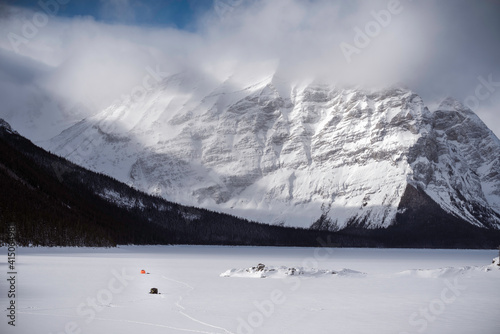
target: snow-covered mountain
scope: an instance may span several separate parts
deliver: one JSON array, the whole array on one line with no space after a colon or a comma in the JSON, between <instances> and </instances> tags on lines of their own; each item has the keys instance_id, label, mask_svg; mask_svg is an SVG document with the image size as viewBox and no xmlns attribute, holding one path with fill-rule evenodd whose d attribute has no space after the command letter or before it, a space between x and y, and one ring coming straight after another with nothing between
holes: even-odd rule
<instances>
[{"instance_id":1,"label":"snow-covered mountain","mask_svg":"<svg viewBox=\"0 0 500 334\"><path fill-rule=\"evenodd\" d=\"M46 148L90 169L110 175L141 190L184 204L204 207L270 223L283 223L294 226L309 226L322 215L333 230L353 225L370 228L387 227L397 222L398 213L403 214L410 207L419 207L419 203L408 198L412 192L424 193L450 215L477 226L500 229L500 141L473 112L453 99L446 99L436 111L429 111L420 97L412 91L399 87L374 91L310 82L285 80L276 75L245 74L218 81L209 76L185 72L172 76L142 96L108 108L102 112L69 128L45 144Z\"/></svg>"}]
</instances>

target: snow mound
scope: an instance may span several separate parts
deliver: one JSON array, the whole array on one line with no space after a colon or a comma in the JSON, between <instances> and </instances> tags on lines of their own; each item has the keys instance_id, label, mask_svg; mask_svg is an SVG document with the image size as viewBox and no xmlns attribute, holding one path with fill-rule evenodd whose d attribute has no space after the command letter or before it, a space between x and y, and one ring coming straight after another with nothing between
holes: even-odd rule
<instances>
[{"instance_id":1,"label":"snow mound","mask_svg":"<svg viewBox=\"0 0 500 334\"><path fill-rule=\"evenodd\" d=\"M482 270L478 267L464 266L466 267L449 267L434 269L414 269L402 271L397 275L406 276L415 276L425 278L453 277L461 275L465 275L474 271Z\"/></svg>"},{"instance_id":2,"label":"snow mound","mask_svg":"<svg viewBox=\"0 0 500 334\"><path fill-rule=\"evenodd\" d=\"M263 264L256 265L258 266L240 269L230 269L220 274L220 277L233 277L256 278L284 278L290 276L316 277L329 276L334 276L363 277L367 275L365 273L349 269L336 270L332 270L313 268L276 266L266 266Z\"/></svg>"},{"instance_id":3,"label":"snow mound","mask_svg":"<svg viewBox=\"0 0 500 334\"><path fill-rule=\"evenodd\" d=\"M434 269L416 269L406 270L398 273L398 275L403 276L415 276L425 278L455 277L458 276L471 274L475 272L487 272L493 270L500 270L500 262L499 257L493 259L492 265L480 266L449 267Z\"/></svg>"}]
</instances>

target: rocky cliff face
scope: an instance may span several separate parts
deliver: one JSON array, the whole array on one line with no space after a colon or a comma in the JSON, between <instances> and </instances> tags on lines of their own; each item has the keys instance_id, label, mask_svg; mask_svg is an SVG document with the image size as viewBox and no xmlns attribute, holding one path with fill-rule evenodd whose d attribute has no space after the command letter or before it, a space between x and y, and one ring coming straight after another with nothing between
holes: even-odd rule
<instances>
[{"instance_id":1,"label":"rocky cliff face","mask_svg":"<svg viewBox=\"0 0 500 334\"><path fill-rule=\"evenodd\" d=\"M407 89L397 88L375 91L344 89L324 84L284 82L275 76L243 81L232 78L220 83L186 73L170 77L140 100L112 106L101 113L64 131L47 145L49 149L89 168L115 177L142 190L185 204L205 207L266 222L308 227L323 214L332 230L354 225L369 228L387 227L396 223L398 215L409 209L407 200L400 205L401 199L409 186L424 192L446 212L469 223L482 227L500 228L500 142L473 112L451 99L446 99L436 111L429 111L419 96Z\"/></svg>"},{"instance_id":2,"label":"rocky cliff face","mask_svg":"<svg viewBox=\"0 0 500 334\"><path fill-rule=\"evenodd\" d=\"M435 201L445 210L475 225L482 227L498 227L500 220L500 147L498 139L472 111L452 99L446 99L439 107L426 121L426 126L430 130L421 136L414 147L410 150L408 158L413 170L413 184L421 187Z\"/></svg>"}]
</instances>

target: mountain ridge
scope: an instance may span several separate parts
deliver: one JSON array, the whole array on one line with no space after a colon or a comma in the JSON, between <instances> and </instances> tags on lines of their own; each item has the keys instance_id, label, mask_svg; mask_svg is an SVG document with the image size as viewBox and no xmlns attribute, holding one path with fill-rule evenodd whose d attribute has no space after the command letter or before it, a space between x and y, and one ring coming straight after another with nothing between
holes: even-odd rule
<instances>
[{"instance_id":1,"label":"mountain ridge","mask_svg":"<svg viewBox=\"0 0 500 334\"><path fill-rule=\"evenodd\" d=\"M405 190L398 209L396 223L386 228L367 229L353 223L341 231L333 232L328 206L321 207L323 213L310 229L301 229L260 224L232 216L193 207L187 207L145 194L105 175L89 171L53 154L46 152L7 127L0 126L0 185L2 189L0 205L0 245L10 241L9 230L13 223L16 228L15 240L18 245L31 246L113 246L117 244L169 244L173 243L204 244L333 247L466 248L495 248L500 238L500 231L474 226L444 211L425 192L410 185Z\"/></svg>"},{"instance_id":2,"label":"mountain ridge","mask_svg":"<svg viewBox=\"0 0 500 334\"><path fill-rule=\"evenodd\" d=\"M252 82L236 82L229 78L221 84L208 81L202 77L178 75L166 79L155 89L148 92L142 100L110 107L101 113L70 128L52 140L47 147L71 160L79 160L86 167L115 177L146 192L185 204L205 207L269 223L285 223L292 226L308 227L323 214L322 208L327 207L335 231L353 224L367 228L386 228L396 223L400 201L408 185L424 190L442 209L469 223L485 228L500 229L500 143L498 139L472 111L451 98L445 99L438 109L431 112L418 95L408 89L393 87L381 90L344 89L331 85L311 82L292 84L275 76L255 77Z\"/></svg>"}]
</instances>

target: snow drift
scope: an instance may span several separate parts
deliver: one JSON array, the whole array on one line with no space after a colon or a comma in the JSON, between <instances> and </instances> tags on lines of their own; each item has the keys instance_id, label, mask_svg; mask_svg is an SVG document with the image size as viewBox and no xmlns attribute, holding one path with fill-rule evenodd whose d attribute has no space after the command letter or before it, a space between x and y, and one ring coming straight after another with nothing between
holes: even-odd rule
<instances>
[{"instance_id":1,"label":"snow drift","mask_svg":"<svg viewBox=\"0 0 500 334\"><path fill-rule=\"evenodd\" d=\"M335 270L313 268L297 267L275 266L266 266L263 264L256 265L258 266L241 269L230 269L220 274L221 277L230 277L253 278L284 278L290 276L312 277L337 276L362 277L366 275L365 273L349 269Z\"/></svg>"}]
</instances>

